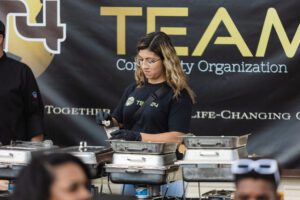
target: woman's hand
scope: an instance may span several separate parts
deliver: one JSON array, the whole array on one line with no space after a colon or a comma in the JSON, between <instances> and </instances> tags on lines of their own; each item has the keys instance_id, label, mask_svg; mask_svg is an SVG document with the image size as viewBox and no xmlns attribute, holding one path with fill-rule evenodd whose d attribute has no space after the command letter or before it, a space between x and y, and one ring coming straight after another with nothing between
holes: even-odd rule
<instances>
[{"instance_id":1,"label":"woman's hand","mask_svg":"<svg viewBox=\"0 0 300 200\"><path fill-rule=\"evenodd\" d=\"M110 113L103 111L99 111L96 115L96 123L101 126L105 126L108 127L111 125L112 119L112 115L111 117ZM106 121L110 121L110 124L108 125L107 126Z\"/></svg>"},{"instance_id":2,"label":"woman's hand","mask_svg":"<svg viewBox=\"0 0 300 200\"><path fill-rule=\"evenodd\" d=\"M38 134L40 135L37 135L31 138L31 141L35 142L39 142L43 141L44 137L44 135L42 134Z\"/></svg>"},{"instance_id":3,"label":"woman's hand","mask_svg":"<svg viewBox=\"0 0 300 200\"><path fill-rule=\"evenodd\" d=\"M141 141L141 136L140 132L128 130L122 129L118 130L117 130L111 133L111 136L113 136L109 139L120 139L128 141Z\"/></svg>"}]
</instances>

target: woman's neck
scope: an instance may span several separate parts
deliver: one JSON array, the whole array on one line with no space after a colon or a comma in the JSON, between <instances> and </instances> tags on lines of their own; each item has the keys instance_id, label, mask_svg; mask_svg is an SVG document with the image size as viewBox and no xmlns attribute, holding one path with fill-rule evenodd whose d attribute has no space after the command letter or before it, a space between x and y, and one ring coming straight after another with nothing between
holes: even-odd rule
<instances>
[{"instance_id":1,"label":"woman's neck","mask_svg":"<svg viewBox=\"0 0 300 200\"><path fill-rule=\"evenodd\" d=\"M166 81L166 79L163 75L162 77L160 77L156 79L150 79L146 80L149 82L147 83L153 84L157 84L162 83Z\"/></svg>"}]
</instances>

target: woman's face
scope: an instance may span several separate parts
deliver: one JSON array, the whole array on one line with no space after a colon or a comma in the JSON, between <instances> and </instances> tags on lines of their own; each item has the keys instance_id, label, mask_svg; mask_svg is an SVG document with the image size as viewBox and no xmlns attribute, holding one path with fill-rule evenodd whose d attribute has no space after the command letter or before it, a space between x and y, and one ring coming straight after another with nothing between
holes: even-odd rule
<instances>
[{"instance_id":1,"label":"woman's face","mask_svg":"<svg viewBox=\"0 0 300 200\"><path fill-rule=\"evenodd\" d=\"M145 50L140 50L137 56L137 63L138 61L140 65L145 77L146 77L149 83L160 83L166 80L162 61L159 56L158 56L153 52L147 49L143 49Z\"/></svg>"},{"instance_id":2,"label":"woman's face","mask_svg":"<svg viewBox=\"0 0 300 200\"><path fill-rule=\"evenodd\" d=\"M50 200L88 200L92 197L88 189L88 181L86 176L82 169L77 165L73 163L67 163L53 168L54 177L54 181L51 187L50 192Z\"/></svg>"}]
</instances>

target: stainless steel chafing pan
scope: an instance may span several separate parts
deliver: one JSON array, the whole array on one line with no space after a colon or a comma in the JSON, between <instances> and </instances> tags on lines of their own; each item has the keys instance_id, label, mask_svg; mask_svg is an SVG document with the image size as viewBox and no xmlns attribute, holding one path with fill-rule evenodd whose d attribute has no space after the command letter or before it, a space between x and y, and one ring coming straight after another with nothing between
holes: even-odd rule
<instances>
[{"instance_id":1,"label":"stainless steel chafing pan","mask_svg":"<svg viewBox=\"0 0 300 200\"><path fill-rule=\"evenodd\" d=\"M247 135L237 136L183 136L183 140L186 147L190 149L191 148L227 148L231 149L246 146L248 139L248 138L250 134L245 134Z\"/></svg>"},{"instance_id":2,"label":"stainless steel chafing pan","mask_svg":"<svg viewBox=\"0 0 300 200\"><path fill-rule=\"evenodd\" d=\"M109 140L114 151L118 153L123 153L142 154L163 154L172 153L176 152L177 144L175 143L171 143L151 142L130 141L116 140Z\"/></svg>"}]
</instances>

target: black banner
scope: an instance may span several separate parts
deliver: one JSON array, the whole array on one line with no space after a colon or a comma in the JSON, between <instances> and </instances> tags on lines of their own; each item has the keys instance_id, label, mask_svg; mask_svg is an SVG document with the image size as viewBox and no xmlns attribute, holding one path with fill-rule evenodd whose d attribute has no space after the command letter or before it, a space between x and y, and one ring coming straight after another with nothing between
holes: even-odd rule
<instances>
[{"instance_id":1,"label":"black banner","mask_svg":"<svg viewBox=\"0 0 300 200\"><path fill-rule=\"evenodd\" d=\"M300 86L300 56L299 52L300 34L300 2L295 0L286 1L272 0L239 1L179 0L75 0L52 1L28 0L11 1L0 0L0 17L8 27L6 49L10 55L28 64L33 70L37 78L44 99L47 131L46 135L59 145L74 145L83 140L92 145L103 145L106 137L102 129L95 124L94 116L99 109L113 110L117 104L126 86L134 81L134 61L136 41L150 31L163 31L169 34L181 60L182 66L189 78L190 83L197 95L197 103L194 107L192 118L191 132L197 135L239 135L251 133L248 149L250 154L275 157L287 168L300 168L300 146L300 102L299 90Z\"/></svg>"}]
</instances>

